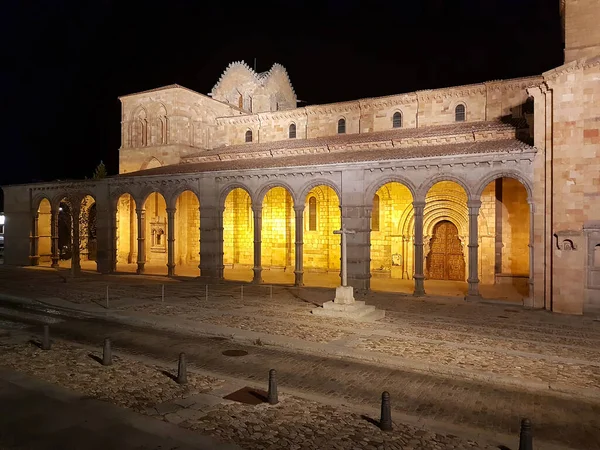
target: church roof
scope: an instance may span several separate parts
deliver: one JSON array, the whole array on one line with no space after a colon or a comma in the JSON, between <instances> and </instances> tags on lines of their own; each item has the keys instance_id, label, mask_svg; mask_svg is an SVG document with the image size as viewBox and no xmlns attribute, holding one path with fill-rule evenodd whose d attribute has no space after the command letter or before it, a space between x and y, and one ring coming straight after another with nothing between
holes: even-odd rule
<instances>
[{"instance_id":1,"label":"church roof","mask_svg":"<svg viewBox=\"0 0 600 450\"><path fill-rule=\"evenodd\" d=\"M222 81L227 75L229 71L235 68L240 67L244 68L256 81L259 84L263 85L271 76L274 72L279 71L286 77L294 96L296 94L288 74L284 66L278 63L274 63L268 71L258 73L254 70L244 61L236 61L231 63L230 63L221 75L219 79L212 89L212 94L219 87Z\"/></svg>"},{"instance_id":2,"label":"church roof","mask_svg":"<svg viewBox=\"0 0 600 450\"><path fill-rule=\"evenodd\" d=\"M229 170L240 170L349 163L369 162L450 156L532 151L534 148L515 138L515 127L499 122L476 122L430 127L333 136L310 139L294 139L264 143L247 144L210 150L186 158L185 163L160 167L121 175L134 176L188 173Z\"/></svg>"}]
</instances>

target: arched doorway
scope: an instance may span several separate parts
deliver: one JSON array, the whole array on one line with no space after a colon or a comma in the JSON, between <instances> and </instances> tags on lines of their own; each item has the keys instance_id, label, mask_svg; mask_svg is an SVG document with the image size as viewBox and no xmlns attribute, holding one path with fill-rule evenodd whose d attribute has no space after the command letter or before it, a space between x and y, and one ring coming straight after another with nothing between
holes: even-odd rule
<instances>
[{"instance_id":1,"label":"arched doorway","mask_svg":"<svg viewBox=\"0 0 600 450\"><path fill-rule=\"evenodd\" d=\"M167 274L167 242L168 228L165 198L159 192L154 192L149 195L144 203L145 217L145 255L146 259L144 268L146 273L155 274Z\"/></svg>"},{"instance_id":2,"label":"arched doorway","mask_svg":"<svg viewBox=\"0 0 600 450\"><path fill-rule=\"evenodd\" d=\"M136 206L135 200L130 194L126 193L121 195L117 201L116 210L116 271L136 272L137 266L137 254L138 246Z\"/></svg>"},{"instance_id":3,"label":"arched doorway","mask_svg":"<svg viewBox=\"0 0 600 450\"><path fill-rule=\"evenodd\" d=\"M80 241L79 245L81 262L85 268L91 269L92 267L84 261L95 261L96 259L97 248L96 229L96 212L97 212L95 200L92 196L87 195L81 200L79 222L79 233Z\"/></svg>"},{"instance_id":4,"label":"arched doorway","mask_svg":"<svg viewBox=\"0 0 600 450\"><path fill-rule=\"evenodd\" d=\"M341 223L341 216L339 199L336 193L330 186L320 185L313 188L305 198L303 249L304 281L305 285L335 287L340 285L339 273L340 269L340 235L333 234L334 230L340 229Z\"/></svg>"},{"instance_id":5,"label":"arched doorway","mask_svg":"<svg viewBox=\"0 0 600 450\"><path fill-rule=\"evenodd\" d=\"M295 218L293 197L285 187L274 187L268 191L264 198L262 208L261 265L263 269L262 278L265 283L279 283L294 284L295 256Z\"/></svg>"},{"instance_id":6,"label":"arched doorway","mask_svg":"<svg viewBox=\"0 0 600 450\"><path fill-rule=\"evenodd\" d=\"M371 217L371 233L370 237L371 247L371 288L377 290L412 293L414 286L412 281L414 249L413 238L413 209L412 205L413 199L411 192L406 186L398 182L389 182L379 188L373 198Z\"/></svg>"},{"instance_id":7,"label":"arched doorway","mask_svg":"<svg viewBox=\"0 0 600 450\"><path fill-rule=\"evenodd\" d=\"M177 267L177 275L198 276L198 270L200 262L200 224L199 201L196 195L191 191L184 191L178 197L176 202L175 225L175 263Z\"/></svg>"},{"instance_id":8,"label":"arched doorway","mask_svg":"<svg viewBox=\"0 0 600 450\"><path fill-rule=\"evenodd\" d=\"M250 281L254 278L252 269L254 261L254 217L252 209L252 202L249 194L245 189L239 188L235 188L227 195L224 206L223 219L223 250L224 278L233 280Z\"/></svg>"},{"instance_id":9,"label":"arched doorway","mask_svg":"<svg viewBox=\"0 0 600 450\"><path fill-rule=\"evenodd\" d=\"M38 244L38 251L39 259L38 264L43 265L52 265L52 243L51 236L52 232L51 217L51 205L48 199L43 198L41 201L38 208L37 228Z\"/></svg>"},{"instance_id":10,"label":"arched doorway","mask_svg":"<svg viewBox=\"0 0 600 450\"><path fill-rule=\"evenodd\" d=\"M438 280L465 281L465 260L463 252L463 247L458 235L458 229L453 223L447 220L442 220L435 225L433 229L433 235L430 242L430 250L426 260L426 268L429 279Z\"/></svg>"},{"instance_id":11,"label":"arched doorway","mask_svg":"<svg viewBox=\"0 0 600 450\"><path fill-rule=\"evenodd\" d=\"M72 232L73 222L70 202L65 198L59 202L58 225L58 235L59 257L60 261L70 261L72 256Z\"/></svg>"}]
</instances>

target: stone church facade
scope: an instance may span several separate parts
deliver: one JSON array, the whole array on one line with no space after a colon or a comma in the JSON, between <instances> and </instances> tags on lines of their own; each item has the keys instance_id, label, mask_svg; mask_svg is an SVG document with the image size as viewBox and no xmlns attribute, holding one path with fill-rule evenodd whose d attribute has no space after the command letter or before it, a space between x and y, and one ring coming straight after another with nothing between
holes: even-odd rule
<instances>
[{"instance_id":1,"label":"stone church facade","mask_svg":"<svg viewBox=\"0 0 600 450\"><path fill-rule=\"evenodd\" d=\"M247 271L255 283L260 283L267 271L284 273L295 285L302 285L306 274L337 273L340 269L340 237L332 232L343 226L356 232L348 237L348 282L356 289L369 290L373 279L410 280L416 296L425 295L428 279L467 283L467 299L480 299L480 285L512 284L522 290L524 305L572 314L600 311L600 32L591 19L600 15L600 4L594 0L568 0L561 2L565 43L565 64L538 76L424 91L324 105L297 107L296 95L285 68L277 63L268 72L257 73L241 61L229 65L208 96L174 85L121 97L122 111L119 175L97 180L54 182L4 187L6 216L5 263L14 265L47 264L56 268L61 258L61 226L66 228L72 270L80 270L82 260L95 260L97 271L111 273L130 265L142 274L150 267L162 267L170 277L184 267L195 267L197 276L221 280L228 271ZM70 218L66 226L61 219L67 210Z\"/></svg>"}]
</instances>

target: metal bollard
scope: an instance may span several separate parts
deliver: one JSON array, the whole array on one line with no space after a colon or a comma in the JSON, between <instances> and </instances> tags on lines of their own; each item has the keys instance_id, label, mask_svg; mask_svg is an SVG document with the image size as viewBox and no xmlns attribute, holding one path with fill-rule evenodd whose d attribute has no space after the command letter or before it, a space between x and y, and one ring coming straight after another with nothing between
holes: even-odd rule
<instances>
[{"instance_id":1,"label":"metal bollard","mask_svg":"<svg viewBox=\"0 0 600 450\"><path fill-rule=\"evenodd\" d=\"M267 400L269 404L273 405L278 403L278 396L276 378L276 373L275 369L271 369L269 372L268 393Z\"/></svg>"},{"instance_id":2,"label":"metal bollard","mask_svg":"<svg viewBox=\"0 0 600 450\"><path fill-rule=\"evenodd\" d=\"M179 384L186 384L187 382L187 371L185 353L180 353L179 357L178 368L178 373L176 381Z\"/></svg>"},{"instance_id":3,"label":"metal bollard","mask_svg":"<svg viewBox=\"0 0 600 450\"><path fill-rule=\"evenodd\" d=\"M532 436L531 427L531 420L524 418L521 422L520 437L519 446L519 450L533 450Z\"/></svg>"},{"instance_id":4,"label":"metal bollard","mask_svg":"<svg viewBox=\"0 0 600 450\"><path fill-rule=\"evenodd\" d=\"M392 431L393 427L391 416L390 394L386 390L382 394L381 410L380 427L381 431Z\"/></svg>"},{"instance_id":5,"label":"metal bollard","mask_svg":"<svg viewBox=\"0 0 600 450\"><path fill-rule=\"evenodd\" d=\"M47 325L43 325L43 336L41 345L41 349L44 350L49 350L51 349L51 345L49 331L49 325L45 324Z\"/></svg>"},{"instance_id":6,"label":"metal bollard","mask_svg":"<svg viewBox=\"0 0 600 450\"><path fill-rule=\"evenodd\" d=\"M104 343L103 352L102 365L107 366L112 365L112 359L111 342L109 338L105 338Z\"/></svg>"}]
</instances>

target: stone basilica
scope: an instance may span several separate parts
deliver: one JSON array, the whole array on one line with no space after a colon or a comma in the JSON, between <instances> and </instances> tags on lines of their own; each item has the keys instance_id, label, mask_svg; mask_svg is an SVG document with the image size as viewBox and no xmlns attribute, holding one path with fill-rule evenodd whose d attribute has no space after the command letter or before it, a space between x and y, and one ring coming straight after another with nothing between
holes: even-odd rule
<instances>
[{"instance_id":1,"label":"stone basilica","mask_svg":"<svg viewBox=\"0 0 600 450\"><path fill-rule=\"evenodd\" d=\"M565 64L540 75L331 104L297 107L296 95L284 66L275 63L268 72L257 73L241 61L229 65L207 96L175 84L122 97L120 175L101 179L5 186L5 264L70 266L72 270L93 269L103 273L132 272L315 286L334 286L340 282L340 235L332 233L343 225L355 233L347 236L348 282L356 290L374 289L423 295L432 294L462 295L467 299L515 299L527 306L574 314L600 311L600 29L595 22L600 13L598 0L565 0L561 4L565 42Z\"/></svg>"}]
</instances>

